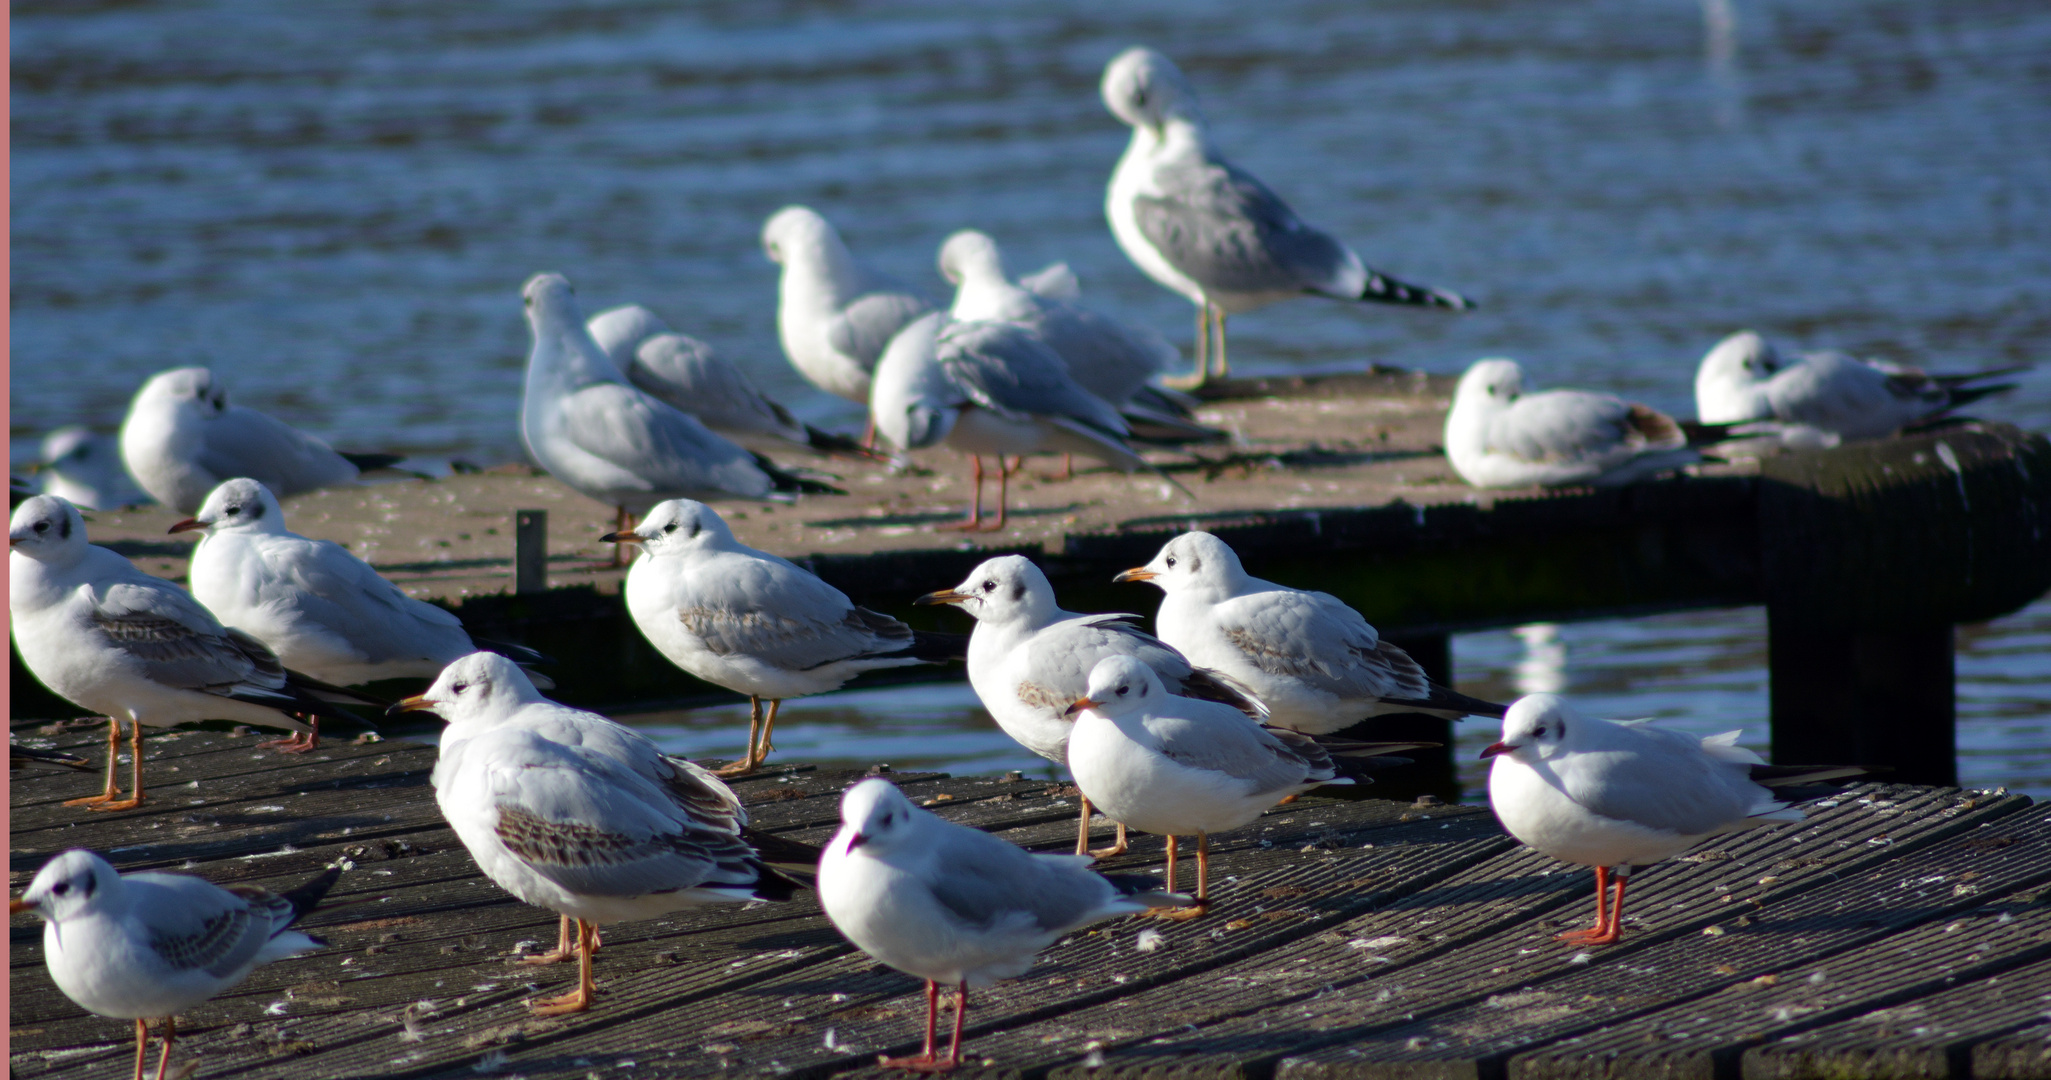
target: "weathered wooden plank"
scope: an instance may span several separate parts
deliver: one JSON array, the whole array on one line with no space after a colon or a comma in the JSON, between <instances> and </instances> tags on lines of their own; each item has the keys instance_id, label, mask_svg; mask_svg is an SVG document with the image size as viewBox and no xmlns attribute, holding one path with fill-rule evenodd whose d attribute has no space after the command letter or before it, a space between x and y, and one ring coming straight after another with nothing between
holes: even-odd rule
<instances>
[{"instance_id":1,"label":"weathered wooden plank","mask_svg":"<svg viewBox=\"0 0 2051 1080\"><path fill-rule=\"evenodd\" d=\"M2011 1036L1978 1044L1972 1047L1969 1056L1970 1075L1976 1080L2040 1080L2051 1073L2051 1023L2037 1025Z\"/></svg>"}]
</instances>

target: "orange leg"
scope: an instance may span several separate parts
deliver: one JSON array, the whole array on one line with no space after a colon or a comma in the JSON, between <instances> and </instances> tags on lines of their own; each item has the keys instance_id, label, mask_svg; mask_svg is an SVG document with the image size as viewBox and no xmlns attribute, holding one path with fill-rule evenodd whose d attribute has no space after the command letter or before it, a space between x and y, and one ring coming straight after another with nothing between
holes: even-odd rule
<instances>
[{"instance_id":1,"label":"orange leg","mask_svg":"<svg viewBox=\"0 0 2051 1080\"><path fill-rule=\"evenodd\" d=\"M926 993L928 1008L923 1052L917 1056L894 1058L879 1055L878 1062L881 1067L903 1069L908 1071L937 1073L950 1071L960 1064L960 1047L967 992L965 981L958 989L950 1055L945 1059L940 1059L936 1053L939 988L937 982L926 980Z\"/></svg>"},{"instance_id":2,"label":"orange leg","mask_svg":"<svg viewBox=\"0 0 2051 1080\"><path fill-rule=\"evenodd\" d=\"M143 800L144 791L141 777L143 757L143 725L138 721L131 721L131 795L128 799L93 803L90 808L97 811L116 811L132 809L140 805Z\"/></svg>"},{"instance_id":3,"label":"orange leg","mask_svg":"<svg viewBox=\"0 0 2051 1080\"><path fill-rule=\"evenodd\" d=\"M119 793L115 778L119 753L120 723L115 718L109 717L107 765L103 792L99 795L64 801L63 805L70 806L86 805L90 806L113 801Z\"/></svg>"},{"instance_id":4,"label":"orange leg","mask_svg":"<svg viewBox=\"0 0 2051 1080\"><path fill-rule=\"evenodd\" d=\"M1621 874L1612 875L1607 867L1596 867L1596 894L1597 910L1596 925L1589 929L1558 934L1556 939L1576 945L1614 944L1621 936L1621 911L1626 877ZM1615 904L1608 904L1609 884L1613 877L1615 884Z\"/></svg>"},{"instance_id":5,"label":"orange leg","mask_svg":"<svg viewBox=\"0 0 2051 1080\"><path fill-rule=\"evenodd\" d=\"M579 942L579 977L577 989L555 998L535 999L528 1003L533 1015L548 1016L585 1011L590 1008L595 987L592 975L592 955L595 950L594 940L596 927L581 920L576 920Z\"/></svg>"},{"instance_id":6,"label":"orange leg","mask_svg":"<svg viewBox=\"0 0 2051 1080\"><path fill-rule=\"evenodd\" d=\"M147 1040L148 1036L146 1022L139 1018L134 1021L136 1037L136 1051L134 1067L134 1080L143 1080Z\"/></svg>"},{"instance_id":7,"label":"orange leg","mask_svg":"<svg viewBox=\"0 0 2051 1080\"><path fill-rule=\"evenodd\" d=\"M981 520L981 490L984 474L979 455L971 455L972 465L972 506L966 519L959 522L937 526L939 530L956 531L975 531L979 529ZM1001 470L1002 460L1000 455L999 464Z\"/></svg>"},{"instance_id":8,"label":"orange leg","mask_svg":"<svg viewBox=\"0 0 2051 1080\"><path fill-rule=\"evenodd\" d=\"M560 915L559 920L559 934L557 947L551 952L522 957L520 962L528 964L545 964L559 962L574 958L576 951L572 938L572 921L568 915Z\"/></svg>"},{"instance_id":9,"label":"orange leg","mask_svg":"<svg viewBox=\"0 0 2051 1080\"><path fill-rule=\"evenodd\" d=\"M759 763L756 753L757 737L761 725L762 717L761 701L759 697L751 695L750 731L747 747L743 757L715 771L716 776L738 776L750 774L755 771Z\"/></svg>"},{"instance_id":10,"label":"orange leg","mask_svg":"<svg viewBox=\"0 0 2051 1080\"><path fill-rule=\"evenodd\" d=\"M1197 904L1182 908L1154 908L1145 913L1149 916L1179 921L1196 918L1204 914L1207 909L1204 893L1207 883L1208 857L1208 839L1206 834L1199 832ZM1164 891L1175 892L1175 864L1177 852L1177 838L1171 834L1167 839Z\"/></svg>"},{"instance_id":11,"label":"orange leg","mask_svg":"<svg viewBox=\"0 0 2051 1080\"><path fill-rule=\"evenodd\" d=\"M275 749L282 753L298 754L316 749L319 745L318 716L311 714L298 714L309 723L311 730L307 733L293 733L289 738L270 740L257 744L258 749Z\"/></svg>"},{"instance_id":12,"label":"orange leg","mask_svg":"<svg viewBox=\"0 0 2051 1080\"><path fill-rule=\"evenodd\" d=\"M863 449L873 451L875 442L876 428L874 416L872 412L868 417L862 444Z\"/></svg>"},{"instance_id":13,"label":"orange leg","mask_svg":"<svg viewBox=\"0 0 2051 1080\"><path fill-rule=\"evenodd\" d=\"M998 470L1000 486L996 520L986 531L1001 531L1007 523L1008 481L1010 475L1023 466L1023 455L1019 456L1014 463L1007 465L1003 455L998 455Z\"/></svg>"},{"instance_id":14,"label":"orange leg","mask_svg":"<svg viewBox=\"0 0 2051 1080\"><path fill-rule=\"evenodd\" d=\"M168 1061L175 1038L175 1016L168 1016L163 1019L162 1046L159 1065L155 1080L166 1080Z\"/></svg>"}]
</instances>

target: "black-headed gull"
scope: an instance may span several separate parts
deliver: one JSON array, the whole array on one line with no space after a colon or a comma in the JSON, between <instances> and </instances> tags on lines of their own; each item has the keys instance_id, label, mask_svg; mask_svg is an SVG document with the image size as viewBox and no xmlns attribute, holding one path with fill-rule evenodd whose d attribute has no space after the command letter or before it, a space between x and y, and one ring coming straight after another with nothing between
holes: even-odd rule
<instances>
[{"instance_id":1,"label":"black-headed gull","mask_svg":"<svg viewBox=\"0 0 2051 1080\"><path fill-rule=\"evenodd\" d=\"M781 265L777 332L790 364L819 389L865 407L870 399L871 375L891 338L934 306L931 301L893 279L856 261L833 226L812 208L789 205L766 220L761 239L767 258Z\"/></svg>"},{"instance_id":2,"label":"black-headed gull","mask_svg":"<svg viewBox=\"0 0 2051 1080\"><path fill-rule=\"evenodd\" d=\"M820 904L835 927L865 953L888 966L925 980L928 1010L923 1054L879 1061L885 1066L918 1071L947 1071L959 1064L962 1021L968 990L1025 973L1038 952L1077 929L1108 918L1190 905L1191 898L1157 890L1153 879L1137 875L1108 877L1089 870L1089 856L1030 853L977 829L952 823L916 806L885 779L869 778L848 789L841 802L841 824L819 865L818 890ZM958 986L953 1041L947 1058L937 1056L936 1029L939 984Z\"/></svg>"},{"instance_id":3,"label":"black-headed gull","mask_svg":"<svg viewBox=\"0 0 2051 1080\"><path fill-rule=\"evenodd\" d=\"M164 1080L175 1032L175 1016L237 985L257 967L323 946L325 942L291 927L316 906L340 876L340 868L330 868L307 883L277 895L253 886L221 887L190 875L150 872L121 875L98 853L78 848L58 855L40 869L20 898L10 902L9 913L32 912L44 920L43 944L48 972L60 990L77 1005L97 1015L134 1021L136 1041L135 1080L143 1077L148 1020L162 1018L162 1046L156 1080Z\"/></svg>"},{"instance_id":4,"label":"black-headed gull","mask_svg":"<svg viewBox=\"0 0 2051 1080\"><path fill-rule=\"evenodd\" d=\"M1174 538L1145 566L1121 572L1113 581L1151 581L1165 592L1154 623L1159 636L1195 664L1224 673L1252 690L1268 708L1267 723L1313 734L1330 734L1378 714L1422 711L1449 718L1470 715L1500 716L1505 707L1462 695L1431 681L1406 651L1384 640L1360 614L1330 594L1290 588L1247 575L1235 551L1214 535L1196 530Z\"/></svg>"},{"instance_id":5,"label":"black-headed gull","mask_svg":"<svg viewBox=\"0 0 2051 1080\"><path fill-rule=\"evenodd\" d=\"M1181 653L1139 628L1140 617L1128 614L1080 614L1060 609L1045 573L1023 556L1008 555L981 562L959 586L918 597L916 604L954 604L977 620L966 650L971 687L1002 731L1029 750L1059 765L1069 766L1068 743L1074 722L1066 709L1086 691L1092 669L1106 656L1133 656L1153 670L1172 693L1219 702L1250 716L1265 716L1265 706L1254 693L1222 674L1193 666ZM1082 800L1078 854L1086 853L1091 808L1087 796ZM1126 850L1125 828L1121 825L1116 845L1097 854L1114 855Z\"/></svg>"},{"instance_id":6,"label":"black-headed gull","mask_svg":"<svg viewBox=\"0 0 2051 1080\"><path fill-rule=\"evenodd\" d=\"M1557 860L1596 868L1596 925L1557 936L1577 945L1614 943L1621 936L1624 887L1632 869L1676 855L1708 837L1804 819L1801 810L1777 799L1767 786L1818 782L1863 774L1858 767L1790 767L1766 765L1756 754L1736 745L1738 730L1699 739L1648 725L1648 721L1617 722L1584 716L1557 694L1532 694L1513 703L1504 718L1501 738L1481 752L1492 761L1488 785L1491 806L1510 835ZM1608 904L1610 879L1615 878L1615 904Z\"/></svg>"},{"instance_id":7,"label":"black-headed gull","mask_svg":"<svg viewBox=\"0 0 2051 1080\"><path fill-rule=\"evenodd\" d=\"M1151 49L1134 46L1110 61L1100 88L1106 107L1134 133L1110 180L1105 208L1115 239L1131 260L1150 277L1198 305L1196 384L1226 375L1225 317L1305 295L1461 310L1473 306L1456 293L1404 283L1373 270L1339 240L1305 222L1259 180L1224 158L1212 141L1192 88L1171 59ZM1215 349L1209 345L1213 317L1216 330Z\"/></svg>"},{"instance_id":8,"label":"black-headed gull","mask_svg":"<svg viewBox=\"0 0 2051 1080\"><path fill-rule=\"evenodd\" d=\"M1445 453L1455 471L1469 484L1481 488L1582 485L1612 486L1630 483L1701 461L1677 420L1655 410L1609 394L1565 389L1525 394L1522 368L1513 360L1495 358L1476 361L1461 377L1444 428Z\"/></svg>"},{"instance_id":9,"label":"black-headed gull","mask_svg":"<svg viewBox=\"0 0 2051 1080\"><path fill-rule=\"evenodd\" d=\"M772 748L771 735L781 700L835 691L862 672L954 659L966 649L959 636L915 631L892 617L854 605L844 593L789 561L740 543L720 516L703 503L677 499L655 507L634 531L601 538L644 548L629 572L624 591L628 609L644 636L673 663L698 678L751 697L751 729L747 751L721 775L740 775L755 771Z\"/></svg>"}]
</instances>

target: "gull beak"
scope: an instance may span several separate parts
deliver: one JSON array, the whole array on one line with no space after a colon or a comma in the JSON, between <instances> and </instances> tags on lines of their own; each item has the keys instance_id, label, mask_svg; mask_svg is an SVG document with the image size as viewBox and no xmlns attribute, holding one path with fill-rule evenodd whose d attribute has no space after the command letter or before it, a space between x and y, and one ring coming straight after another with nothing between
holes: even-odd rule
<instances>
[{"instance_id":1,"label":"gull beak","mask_svg":"<svg viewBox=\"0 0 2051 1080\"><path fill-rule=\"evenodd\" d=\"M1112 579L1114 583L1137 582L1149 581L1158 578L1158 574L1143 567L1137 567L1119 573Z\"/></svg>"},{"instance_id":2,"label":"gull beak","mask_svg":"<svg viewBox=\"0 0 2051 1080\"><path fill-rule=\"evenodd\" d=\"M174 534L206 528L208 524L195 518L189 518L177 522L168 529L167 534Z\"/></svg>"},{"instance_id":3,"label":"gull beak","mask_svg":"<svg viewBox=\"0 0 2051 1080\"><path fill-rule=\"evenodd\" d=\"M10 915L18 914L34 910L36 906L22 899L14 899L9 901L9 911Z\"/></svg>"},{"instance_id":4,"label":"gull beak","mask_svg":"<svg viewBox=\"0 0 2051 1080\"><path fill-rule=\"evenodd\" d=\"M600 542L624 544L643 544L643 538L636 533L629 531L627 532L613 532L605 534L598 538Z\"/></svg>"},{"instance_id":5,"label":"gull beak","mask_svg":"<svg viewBox=\"0 0 2051 1080\"><path fill-rule=\"evenodd\" d=\"M411 712L434 712L434 703L423 694L408 697L400 700L391 705L386 711L387 716Z\"/></svg>"},{"instance_id":6,"label":"gull beak","mask_svg":"<svg viewBox=\"0 0 2051 1080\"><path fill-rule=\"evenodd\" d=\"M914 605L951 604L961 603L972 598L971 594L964 594L952 589L928 593L914 600Z\"/></svg>"},{"instance_id":7,"label":"gull beak","mask_svg":"<svg viewBox=\"0 0 2051 1080\"><path fill-rule=\"evenodd\" d=\"M1063 715L1067 717L1072 717L1086 710L1098 707L1102 704L1086 696L1078 699L1065 709Z\"/></svg>"},{"instance_id":8,"label":"gull beak","mask_svg":"<svg viewBox=\"0 0 2051 1080\"><path fill-rule=\"evenodd\" d=\"M1514 751L1517 747L1499 741L1491 744L1482 750L1479 756L1480 759L1487 759Z\"/></svg>"},{"instance_id":9,"label":"gull beak","mask_svg":"<svg viewBox=\"0 0 2051 1080\"><path fill-rule=\"evenodd\" d=\"M22 542L24 538L11 536L9 543L10 549Z\"/></svg>"},{"instance_id":10,"label":"gull beak","mask_svg":"<svg viewBox=\"0 0 2051 1080\"><path fill-rule=\"evenodd\" d=\"M851 852L863 846L868 841L868 837L864 834L858 831L850 837L848 844L848 851Z\"/></svg>"}]
</instances>

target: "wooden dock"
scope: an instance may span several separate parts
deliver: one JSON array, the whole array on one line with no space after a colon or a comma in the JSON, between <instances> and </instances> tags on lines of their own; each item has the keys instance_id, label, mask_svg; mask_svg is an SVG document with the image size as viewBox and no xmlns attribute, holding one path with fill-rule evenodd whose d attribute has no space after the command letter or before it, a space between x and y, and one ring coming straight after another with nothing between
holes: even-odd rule
<instances>
[{"instance_id":1,"label":"wooden dock","mask_svg":"<svg viewBox=\"0 0 2051 1080\"><path fill-rule=\"evenodd\" d=\"M2051 815L2022 795L1868 783L1813 802L1808 821L1717 841L1635 876L1624 943L1576 953L1550 936L1590 918L1591 875L1519 848L1481 807L1307 798L1217 842L1214 913L1189 923L1110 922L1051 947L1034 970L971 1000L963 1075L1285 1078L1424 1077L2043 1077L2051 1074ZM328 903L305 922L330 948L261 970L238 989L183 1016L174 1062L195 1063L191 1078L820 1076L873 1073L875 1054L912 1051L924 1004L917 981L873 964L840 938L807 895L790 904L720 907L608 928L597 964L600 1003L585 1016L531 1019L521 1000L564 984L571 968L520 966L514 956L554 942L555 915L518 903L482 877L437 812L427 780L436 751L404 740L332 745L296 761L254 749L252 736L182 731L150 740L150 802L134 813L96 814L58 804L97 785L82 773L18 773L13 780L12 889L61 849L91 846L125 869L185 870L218 882L289 886L340 860L347 868ZM25 916L11 926L11 1070L19 1079L125 1077L133 1049L129 1024L86 1015L53 988L42 966L40 924ZM1035 781L904 774L892 778L937 813L1045 851L1073 844L1074 790ZM819 844L834 830L839 792L861 774L790 766L736 784L758 828ZM18 735L96 756L103 729L94 724L16 725ZM1111 868L1140 873L1158 865L1160 841L1146 836Z\"/></svg>"}]
</instances>

